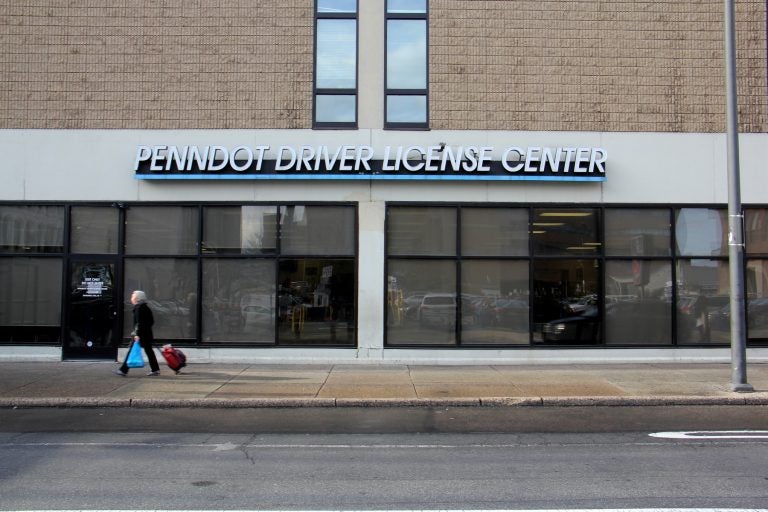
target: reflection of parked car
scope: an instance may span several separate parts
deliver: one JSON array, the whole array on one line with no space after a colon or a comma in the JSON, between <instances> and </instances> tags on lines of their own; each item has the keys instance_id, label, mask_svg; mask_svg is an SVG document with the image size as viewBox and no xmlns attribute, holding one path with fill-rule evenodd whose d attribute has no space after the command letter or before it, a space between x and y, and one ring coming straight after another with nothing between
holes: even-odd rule
<instances>
[{"instance_id":1,"label":"reflection of parked car","mask_svg":"<svg viewBox=\"0 0 768 512\"><path fill-rule=\"evenodd\" d=\"M596 295L589 295L578 298L568 300L563 303L564 316L576 315L580 315L589 309L595 309L598 303Z\"/></svg>"},{"instance_id":2,"label":"reflection of parked car","mask_svg":"<svg viewBox=\"0 0 768 512\"><path fill-rule=\"evenodd\" d=\"M418 314L419 308L421 304L425 294L412 294L404 299L405 308L405 312L404 314L406 319L418 319Z\"/></svg>"},{"instance_id":3,"label":"reflection of parked car","mask_svg":"<svg viewBox=\"0 0 768 512\"><path fill-rule=\"evenodd\" d=\"M542 341L546 343L573 343L590 344L599 343L600 339L600 321L597 307L585 309L582 315L565 317L550 321L543 324L542 329Z\"/></svg>"},{"instance_id":4,"label":"reflection of parked car","mask_svg":"<svg viewBox=\"0 0 768 512\"><path fill-rule=\"evenodd\" d=\"M454 325L456 314L456 299L454 294L439 294L428 294L423 297L418 314L419 320L422 325Z\"/></svg>"}]
</instances>

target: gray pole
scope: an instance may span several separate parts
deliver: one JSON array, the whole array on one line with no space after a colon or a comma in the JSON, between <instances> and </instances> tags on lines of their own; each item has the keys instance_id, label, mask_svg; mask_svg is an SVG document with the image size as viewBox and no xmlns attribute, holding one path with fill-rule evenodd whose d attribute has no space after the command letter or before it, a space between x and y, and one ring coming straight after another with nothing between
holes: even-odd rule
<instances>
[{"instance_id":1,"label":"gray pole","mask_svg":"<svg viewBox=\"0 0 768 512\"><path fill-rule=\"evenodd\" d=\"M740 194L737 97L736 76L734 4L733 0L725 0L725 36L727 119L727 146L729 251L731 328L731 357L732 373L731 390L737 392L752 392L754 387L747 383L746 360L746 330L744 304L743 233L743 217Z\"/></svg>"}]
</instances>

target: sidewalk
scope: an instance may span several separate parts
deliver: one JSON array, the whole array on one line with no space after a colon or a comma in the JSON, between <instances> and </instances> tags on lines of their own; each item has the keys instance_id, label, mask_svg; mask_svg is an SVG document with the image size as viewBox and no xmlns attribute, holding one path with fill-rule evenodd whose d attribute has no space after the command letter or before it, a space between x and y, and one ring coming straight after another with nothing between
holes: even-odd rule
<instances>
[{"instance_id":1,"label":"sidewalk","mask_svg":"<svg viewBox=\"0 0 768 512\"><path fill-rule=\"evenodd\" d=\"M747 366L748 381L756 391L752 393L730 392L731 372L730 364L688 364L502 365L455 366L417 365L348 365L191 364L178 376L162 365L159 377L146 377L146 368L131 371L126 378L111 373L118 365L102 362L1 362L0 367L0 407L210 407L214 408L257 407L496 406L689 405L768 405L768 364L754 363Z\"/></svg>"}]
</instances>

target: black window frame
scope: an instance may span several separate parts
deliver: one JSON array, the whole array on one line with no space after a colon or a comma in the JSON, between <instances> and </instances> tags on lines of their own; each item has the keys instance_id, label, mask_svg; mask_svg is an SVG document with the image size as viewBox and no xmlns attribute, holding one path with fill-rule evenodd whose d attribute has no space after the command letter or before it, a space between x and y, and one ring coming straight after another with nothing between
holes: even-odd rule
<instances>
[{"instance_id":1,"label":"black window frame","mask_svg":"<svg viewBox=\"0 0 768 512\"><path fill-rule=\"evenodd\" d=\"M359 34L359 0L355 0L355 12L344 12L332 13L319 11L319 0L314 1L314 44L313 67L313 91L312 114L312 129L358 129L359 116L359 52L360 47ZM318 55L318 21L325 19L355 20L355 88L318 88L317 83ZM317 96L355 96L354 121L350 122L325 122L317 120Z\"/></svg>"},{"instance_id":2,"label":"black window frame","mask_svg":"<svg viewBox=\"0 0 768 512\"><path fill-rule=\"evenodd\" d=\"M678 267L681 262L698 259L707 259L728 264L729 255L681 255L677 253L676 227L676 212L681 209L700 209L725 210L727 206L720 204L650 204L536 203L523 204L517 203L441 203L387 202L385 217L384 276L383 304L384 349L450 349L455 350L478 349L509 350L532 349L635 349L639 348L672 349L722 348L728 345L723 342L681 342L678 338ZM670 291L669 304L671 319L670 343L618 343L606 342L604 333L600 332L600 342L594 345L580 344L545 345L534 343L533 298L529 301L530 344L481 344L477 343L463 344L461 334L461 261L490 259L525 260L529 261L529 293L533 294L533 264L536 259L579 259L579 256L557 255L537 255L534 251L532 238L529 238L529 252L528 256L501 257L465 256L461 254L461 209L466 207L511 208L527 208L529 212L529 227L533 224L535 208L586 209L596 209L598 213L598 235L601 248L596 254L582 257L597 260L599 267L598 277L600 289L598 304L601 325L605 325L605 285L608 262L626 262L637 259L649 262L663 262L669 265L672 286ZM388 324L389 295L388 282L390 260L407 260L405 259L437 261L449 260L456 263L456 295L457 299L455 328L456 342L452 344L422 344L417 342L390 344L388 340L390 328ZM433 256L400 254L389 255L389 207L410 207L439 208L452 207L457 209L457 254L449 256ZM605 249L605 213L607 209L650 210L662 210L667 212L669 220L669 250L667 255L615 255L607 256ZM745 270L749 261L768 260L768 253L752 252L747 247L743 265ZM748 337L747 347L768 347L768 338ZM744 205L743 210L768 209L761 205ZM747 296L744 301L747 308Z\"/></svg>"},{"instance_id":3,"label":"black window frame","mask_svg":"<svg viewBox=\"0 0 768 512\"><path fill-rule=\"evenodd\" d=\"M425 2L425 13L397 13L389 11L389 0L385 0L385 25L384 30L385 34L384 51L384 101L383 105L384 129L395 130L429 130L430 123L429 92L429 1ZM425 89L389 89L388 84L388 52L389 24L391 20L423 20L425 24L426 51L425 60ZM387 118L389 96L423 96L426 102L425 109L425 122L390 122Z\"/></svg>"}]
</instances>

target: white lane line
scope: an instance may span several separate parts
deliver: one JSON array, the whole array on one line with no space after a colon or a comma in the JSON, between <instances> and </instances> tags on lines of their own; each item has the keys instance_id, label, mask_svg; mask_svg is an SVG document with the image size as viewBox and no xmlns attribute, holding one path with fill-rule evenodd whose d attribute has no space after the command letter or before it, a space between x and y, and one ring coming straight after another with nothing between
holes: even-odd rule
<instances>
[{"instance_id":1,"label":"white lane line","mask_svg":"<svg viewBox=\"0 0 768 512\"><path fill-rule=\"evenodd\" d=\"M706 439L768 439L768 431L762 430L740 430L736 431L700 431L660 432L648 434L652 437L672 439L693 439L697 440Z\"/></svg>"}]
</instances>

